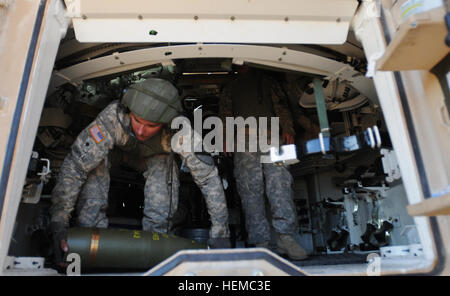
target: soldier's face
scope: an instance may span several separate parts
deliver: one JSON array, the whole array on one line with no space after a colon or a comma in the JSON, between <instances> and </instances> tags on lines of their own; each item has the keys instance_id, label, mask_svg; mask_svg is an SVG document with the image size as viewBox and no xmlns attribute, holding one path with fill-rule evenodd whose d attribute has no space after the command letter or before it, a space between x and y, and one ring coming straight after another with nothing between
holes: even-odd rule
<instances>
[{"instance_id":1,"label":"soldier's face","mask_svg":"<svg viewBox=\"0 0 450 296\"><path fill-rule=\"evenodd\" d=\"M137 139L141 141L145 141L149 139L158 133L161 129L163 125L162 123L156 123L145 120L132 113L130 113L131 117L131 123L133 131Z\"/></svg>"}]
</instances>

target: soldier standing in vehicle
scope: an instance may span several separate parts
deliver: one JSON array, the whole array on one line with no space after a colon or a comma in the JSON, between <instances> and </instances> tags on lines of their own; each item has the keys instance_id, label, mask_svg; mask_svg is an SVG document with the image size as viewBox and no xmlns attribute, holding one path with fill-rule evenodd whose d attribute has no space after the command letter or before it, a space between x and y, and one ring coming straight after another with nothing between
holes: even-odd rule
<instances>
[{"instance_id":1,"label":"soldier standing in vehicle","mask_svg":"<svg viewBox=\"0 0 450 296\"><path fill-rule=\"evenodd\" d=\"M151 78L142 82L131 85L123 96L122 101L114 101L107 106L88 127L81 132L73 144L70 152L65 158L56 184L52 192L51 221L50 229L54 239L56 256L62 257L61 250L67 252L67 231L71 214L75 209L76 215L76 225L83 227L95 227L104 228L108 227L108 219L106 215L110 177L109 172L112 150L118 148L136 160L133 162L144 166L145 187L144 192L145 197L142 224L143 230L164 233L169 232L171 216L177 211L179 182L178 171L171 147L171 132L167 126L182 110L177 89L168 81L156 78ZM229 247L228 213L222 183L213 161L192 153L179 153L204 196L211 219L211 224L209 245L213 248Z\"/></svg>"},{"instance_id":2,"label":"soldier standing in vehicle","mask_svg":"<svg viewBox=\"0 0 450 296\"><path fill-rule=\"evenodd\" d=\"M272 219L272 225L277 235L276 241L278 252L282 254L287 254L291 259L298 260L307 258L306 251L297 243L293 236L298 232L297 214L294 206L292 185L293 179L286 166L279 166L272 163L261 163L261 151L250 152L247 146L245 152L236 152L233 157L234 165L234 175L236 182L238 194L240 195L245 216L249 244L253 244L259 247L269 247L271 236L270 226L266 216L264 197L264 186L270 204ZM225 86L220 99L220 115L225 126L226 117L236 117L240 116L244 118L253 117L266 117L270 123L270 117L278 116L282 133L282 141L288 144L293 144L295 133L293 128L292 117L287 105L287 100L276 80L262 72L244 66L239 69L240 73L239 77ZM247 127L245 132L248 143L249 131ZM270 140L270 128L267 128L267 135Z\"/></svg>"}]
</instances>

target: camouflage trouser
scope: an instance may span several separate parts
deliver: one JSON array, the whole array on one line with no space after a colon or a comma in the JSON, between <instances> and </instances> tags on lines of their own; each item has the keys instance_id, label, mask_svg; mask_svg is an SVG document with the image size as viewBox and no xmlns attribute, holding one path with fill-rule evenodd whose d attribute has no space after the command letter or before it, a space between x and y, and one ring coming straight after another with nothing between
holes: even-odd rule
<instances>
[{"instance_id":1,"label":"camouflage trouser","mask_svg":"<svg viewBox=\"0 0 450 296\"><path fill-rule=\"evenodd\" d=\"M150 157L147 161L147 170L143 173L146 179L144 191L144 215L142 221L143 230L163 233L167 232L169 220L177 210L178 202L178 192L179 188L178 171L175 161L173 161L172 179L169 178L169 168L170 156L165 154ZM77 205L77 224L82 227L95 227L104 228L108 227L108 220L106 216L106 210L108 203L108 194L110 181L108 161L104 161L95 169L91 171L85 184L80 194ZM172 200L169 194L170 186L172 189Z\"/></svg>"},{"instance_id":2,"label":"camouflage trouser","mask_svg":"<svg viewBox=\"0 0 450 296\"><path fill-rule=\"evenodd\" d=\"M286 167L267 163L260 163L260 154L248 152L234 153L234 173L238 192L241 198L243 208L246 222L246 227L248 234L248 243L255 244L270 240L270 226L266 217L264 194L264 179L265 181L266 194L269 201L272 217L272 226L277 233L284 234L293 234L297 232L298 228L297 216L293 200L293 194L292 185L293 179Z\"/></svg>"}]
</instances>

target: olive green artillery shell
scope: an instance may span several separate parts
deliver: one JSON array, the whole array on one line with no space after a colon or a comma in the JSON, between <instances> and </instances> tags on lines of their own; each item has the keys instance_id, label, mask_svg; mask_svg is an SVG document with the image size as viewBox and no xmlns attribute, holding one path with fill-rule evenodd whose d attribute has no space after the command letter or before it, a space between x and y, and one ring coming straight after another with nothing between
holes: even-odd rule
<instances>
[{"instance_id":1,"label":"olive green artillery shell","mask_svg":"<svg viewBox=\"0 0 450 296\"><path fill-rule=\"evenodd\" d=\"M179 251L187 249L204 249L206 246L195 241L177 236L137 230L121 229L78 228L70 228L68 234L68 241L69 249L68 254L73 253L79 254L81 258L81 268L104 268L149 269Z\"/></svg>"}]
</instances>

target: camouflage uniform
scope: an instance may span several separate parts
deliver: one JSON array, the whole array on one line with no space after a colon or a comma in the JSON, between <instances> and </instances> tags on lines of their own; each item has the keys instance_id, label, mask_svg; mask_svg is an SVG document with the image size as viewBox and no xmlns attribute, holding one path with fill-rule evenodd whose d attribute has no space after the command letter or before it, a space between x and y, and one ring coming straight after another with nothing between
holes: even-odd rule
<instances>
[{"instance_id":1,"label":"camouflage uniform","mask_svg":"<svg viewBox=\"0 0 450 296\"><path fill-rule=\"evenodd\" d=\"M261 152L248 152L247 147L245 152L234 152L234 174L238 192L242 201L248 235L248 243L259 244L270 240L270 226L266 217L264 197L264 186L269 202L272 215L272 225L277 233L290 235L296 233L298 229L297 215L293 201L293 192L292 187L293 179L286 166L280 166L270 163L260 163ZM280 127L283 132L295 135L292 122L292 117L288 108L286 99L279 85L273 78L250 72L234 80L224 88L220 102L220 114L224 123L226 117L241 116L245 118L250 116L259 117L270 117L275 116L279 117Z\"/></svg>"},{"instance_id":2,"label":"camouflage uniform","mask_svg":"<svg viewBox=\"0 0 450 296\"><path fill-rule=\"evenodd\" d=\"M147 231L168 232L168 221L177 210L178 202L178 169L170 154L170 132L164 129L157 135L144 142L138 142L131 134L131 121L129 116L119 105L118 101L114 101L104 109L92 123L80 133L72 146L71 152L67 155L61 168L57 183L52 193L52 204L50 211L52 218L52 222L61 222L68 226L71 213L76 207L77 219L77 224L86 227L108 227L108 220L105 213L107 206L109 183L109 172L113 147L123 150L121 158L125 163L143 172L146 179L144 191L144 216L142 221L143 229ZM210 234L212 238L229 237L228 216L225 197L217 169L214 165L209 165L201 161L192 153L180 155L192 174L194 180L201 190L206 200L212 224ZM169 197L170 186L172 190L172 201ZM172 163L172 173L170 178L170 163Z\"/></svg>"}]
</instances>

